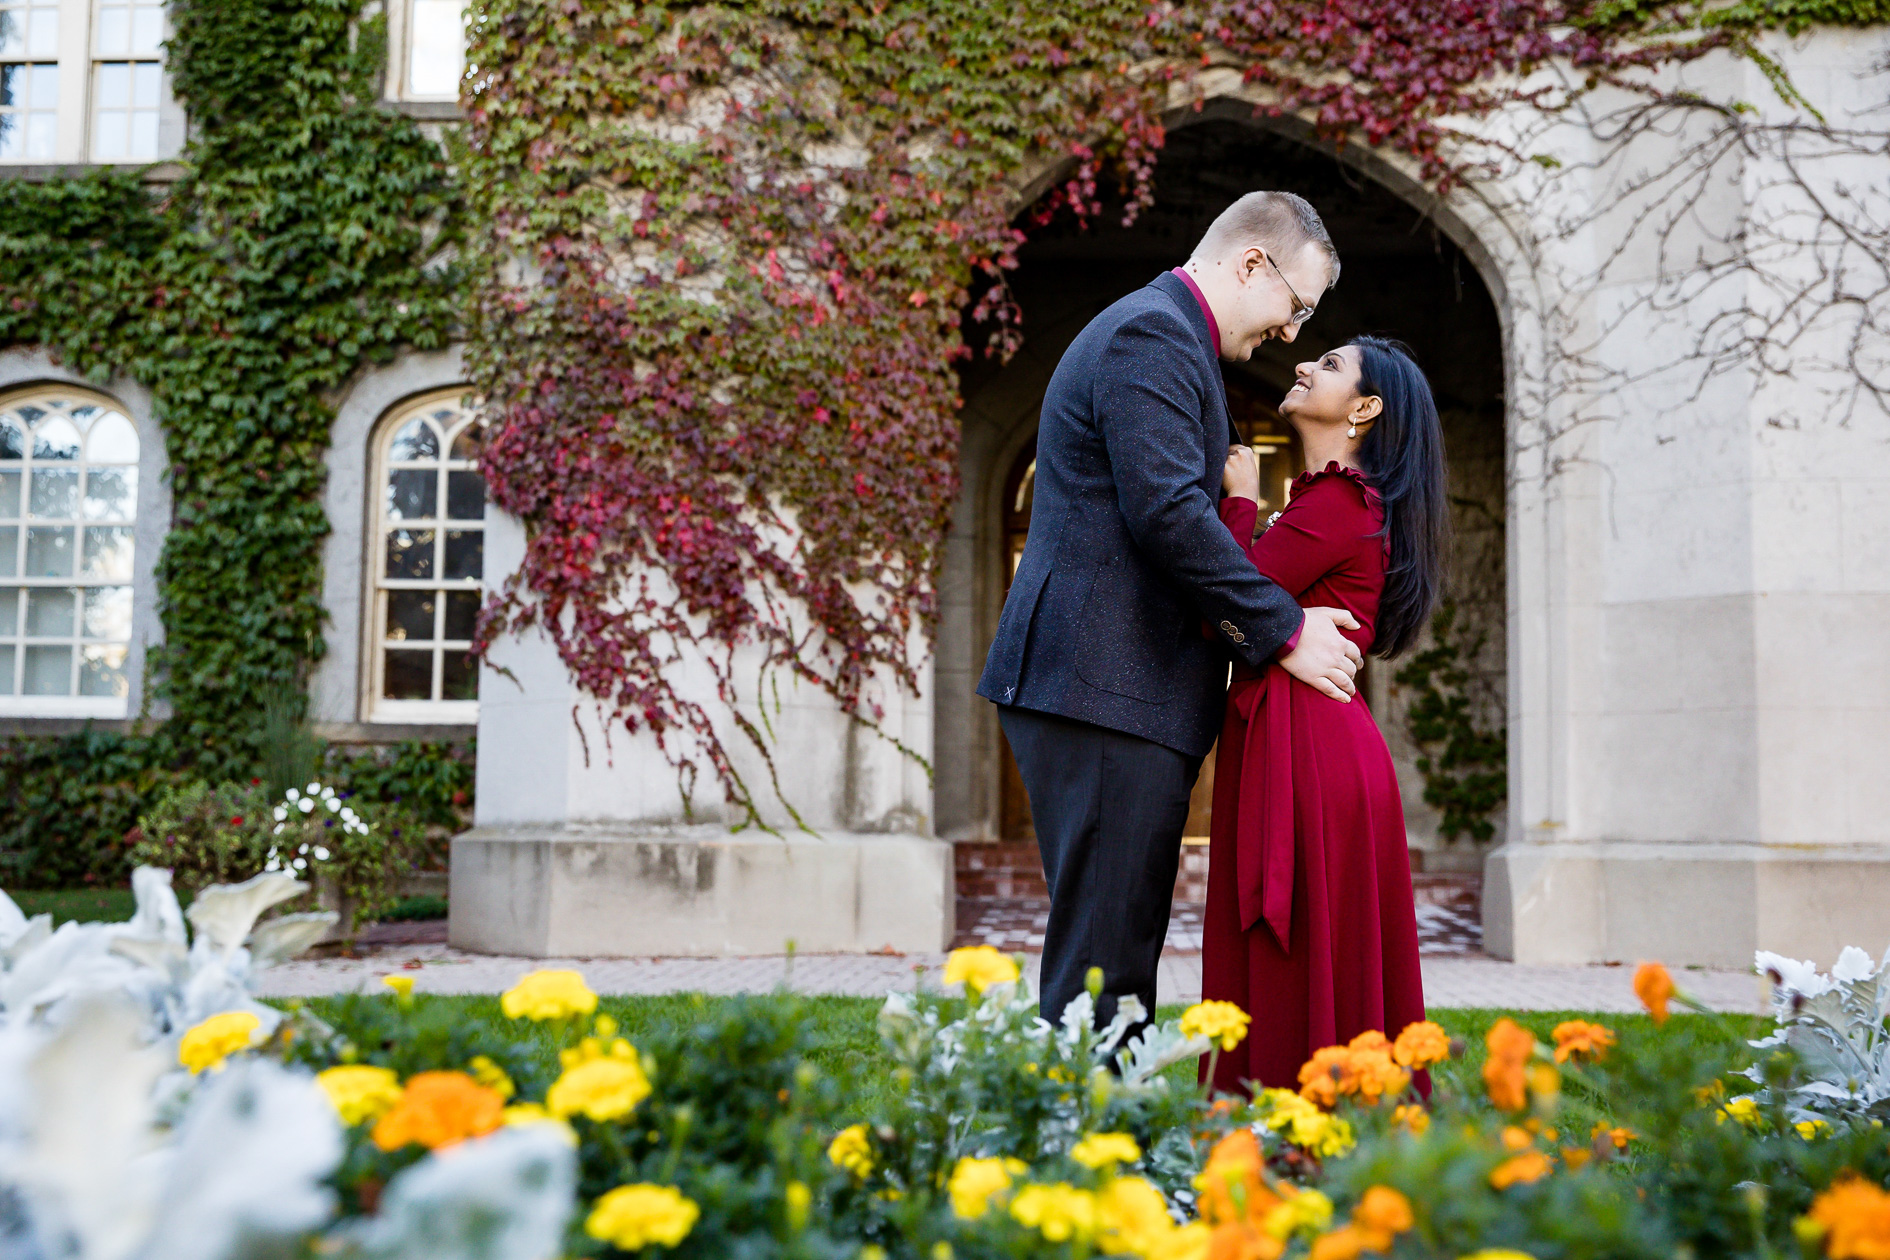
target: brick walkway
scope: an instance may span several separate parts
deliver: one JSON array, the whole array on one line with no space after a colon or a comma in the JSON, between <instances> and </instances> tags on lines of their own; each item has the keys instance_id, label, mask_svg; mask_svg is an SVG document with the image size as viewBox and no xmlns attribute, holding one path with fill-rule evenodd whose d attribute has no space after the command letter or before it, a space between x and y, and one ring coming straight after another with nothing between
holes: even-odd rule
<instances>
[{"instance_id":1,"label":"brick walkway","mask_svg":"<svg viewBox=\"0 0 1890 1260\"><path fill-rule=\"evenodd\" d=\"M917 981L938 985L943 955L808 955L789 961L781 956L722 959L633 959L535 960L469 954L438 943L370 945L361 958L294 961L261 974L258 994L272 997L311 996L353 991L380 991L379 977L393 972L414 977L418 991L438 993L497 993L533 967L573 967L583 972L594 989L609 994L649 994L688 991L722 994L769 991L782 984L805 993L879 996L892 989L912 989ZM1479 957L1426 956L1424 970L1427 1001L1432 1007L1496 1007L1545 1010L1633 1011L1640 1008L1631 990L1631 969L1620 967L1525 967ZM1758 978L1738 972L1683 971L1676 976L1683 988L1720 1010L1758 1012L1765 1008ZM1200 954L1170 952L1161 966L1159 1001L1188 1003L1200 997ZM1027 955L1033 982L1038 957Z\"/></svg>"}]
</instances>

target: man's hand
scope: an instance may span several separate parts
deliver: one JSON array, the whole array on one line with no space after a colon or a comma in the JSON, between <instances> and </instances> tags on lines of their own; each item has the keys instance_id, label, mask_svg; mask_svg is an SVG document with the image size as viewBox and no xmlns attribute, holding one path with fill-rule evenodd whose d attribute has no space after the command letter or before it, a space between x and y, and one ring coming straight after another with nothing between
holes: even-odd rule
<instances>
[{"instance_id":1,"label":"man's hand","mask_svg":"<svg viewBox=\"0 0 1890 1260\"><path fill-rule=\"evenodd\" d=\"M1294 677L1336 700L1347 703L1356 692L1354 676L1362 664L1362 655L1357 646L1339 633L1340 628L1359 629L1359 624L1350 612L1342 609L1319 607L1306 609L1304 623L1294 650L1280 659L1280 664Z\"/></svg>"}]
</instances>

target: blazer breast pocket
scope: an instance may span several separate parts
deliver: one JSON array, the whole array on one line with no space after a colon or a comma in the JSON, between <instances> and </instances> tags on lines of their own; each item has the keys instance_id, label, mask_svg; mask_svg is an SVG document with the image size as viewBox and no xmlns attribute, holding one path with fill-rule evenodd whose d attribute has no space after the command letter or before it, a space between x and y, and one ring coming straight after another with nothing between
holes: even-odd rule
<instances>
[{"instance_id":1,"label":"blazer breast pocket","mask_svg":"<svg viewBox=\"0 0 1890 1260\"><path fill-rule=\"evenodd\" d=\"M1078 619L1077 673L1086 683L1099 689L1148 703L1164 703L1174 694L1176 657L1182 626L1182 611L1170 595L1158 590L1132 565L1113 565L1098 569Z\"/></svg>"}]
</instances>

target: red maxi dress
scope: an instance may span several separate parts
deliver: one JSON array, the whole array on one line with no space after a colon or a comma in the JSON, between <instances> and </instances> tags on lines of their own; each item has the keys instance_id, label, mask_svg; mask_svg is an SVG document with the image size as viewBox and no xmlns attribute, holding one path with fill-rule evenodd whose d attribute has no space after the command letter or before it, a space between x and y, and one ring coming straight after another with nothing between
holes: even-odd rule
<instances>
[{"instance_id":1,"label":"red maxi dress","mask_svg":"<svg viewBox=\"0 0 1890 1260\"><path fill-rule=\"evenodd\" d=\"M1361 695L1348 704L1329 699L1273 663L1260 672L1236 663L1217 754L1204 933L1203 998L1233 1002L1253 1016L1247 1040L1219 1058L1214 1088L1234 1094L1249 1080L1261 1086L1297 1088L1299 1067L1318 1049L1375 1029L1391 1037L1425 1015L1405 825L1398 786L1387 747ZM1220 515L1259 570L1295 596L1301 607L1342 607L1354 614L1362 628L1344 633L1364 650L1371 646L1386 564L1382 506L1364 474L1335 463L1297 478L1286 511L1249 546L1259 507L1248 499L1223 500Z\"/></svg>"}]
</instances>

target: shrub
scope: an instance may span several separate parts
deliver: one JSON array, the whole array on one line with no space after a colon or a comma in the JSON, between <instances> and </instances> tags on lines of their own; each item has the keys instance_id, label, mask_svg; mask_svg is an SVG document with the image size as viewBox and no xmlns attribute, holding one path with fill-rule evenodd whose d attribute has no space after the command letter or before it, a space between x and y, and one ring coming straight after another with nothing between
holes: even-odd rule
<instances>
[{"instance_id":1,"label":"shrub","mask_svg":"<svg viewBox=\"0 0 1890 1260\"><path fill-rule=\"evenodd\" d=\"M141 818L129 858L134 865L170 868L174 888L190 894L214 884L240 882L262 871L266 858L270 802L260 785L184 783L165 790L152 810Z\"/></svg>"},{"instance_id":2,"label":"shrub","mask_svg":"<svg viewBox=\"0 0 1890 1260\"><path fill-rule=\"evenodd\" d=\"M0 744L0 878L13 887L52 889L123 885L127 877L127 836L166 790L185 778L171 767L155 737L87 729L68 736L14 738Z\"/></svg>"}]
</instances>

